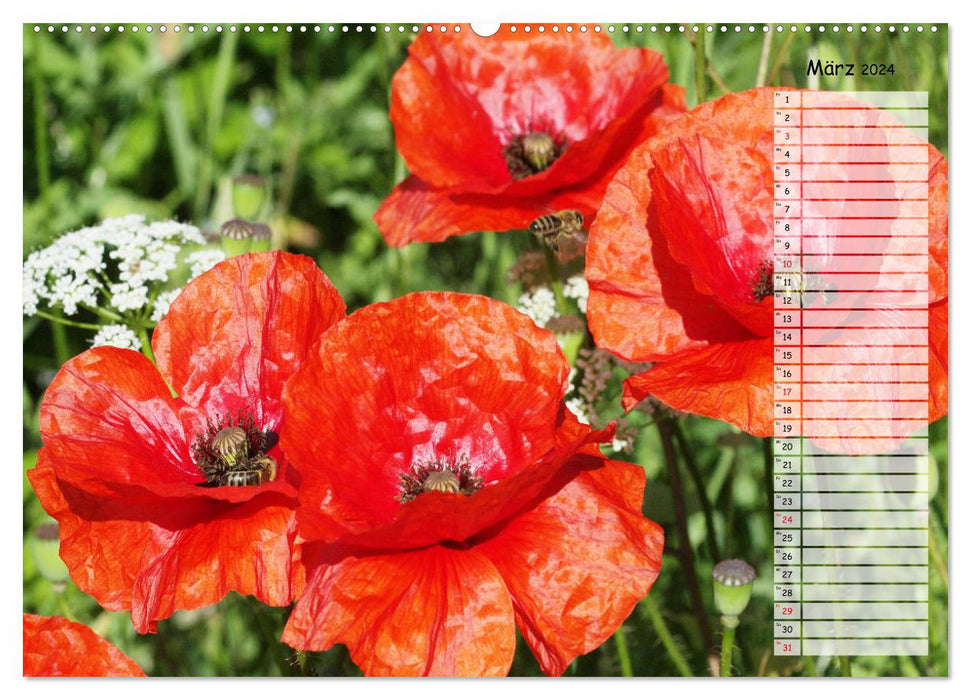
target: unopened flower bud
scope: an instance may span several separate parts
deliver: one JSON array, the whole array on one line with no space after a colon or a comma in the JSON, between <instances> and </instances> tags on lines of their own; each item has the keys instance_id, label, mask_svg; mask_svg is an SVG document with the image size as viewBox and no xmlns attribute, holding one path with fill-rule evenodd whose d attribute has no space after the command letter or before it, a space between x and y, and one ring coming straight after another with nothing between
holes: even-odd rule
<instances>
[{"instance_id":1,"label":"unopened flower bud","mask_svg":"<svg viewBox=\"0 0 971 700\"><path fill-rule=\"evenodd\" d=\"M713 568L712 573L715 605L722 616L722 623L727 626L734 627L738 625L738 617L746 608L751 598L752 586L756 576L755 570L747 563L739 559L723 560Z\"/></svg>"}]
</instances>

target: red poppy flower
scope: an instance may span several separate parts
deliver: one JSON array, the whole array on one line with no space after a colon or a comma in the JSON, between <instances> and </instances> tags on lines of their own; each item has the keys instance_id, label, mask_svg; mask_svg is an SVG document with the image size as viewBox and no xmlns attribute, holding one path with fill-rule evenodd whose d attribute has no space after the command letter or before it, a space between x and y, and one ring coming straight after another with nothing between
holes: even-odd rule
<instances>
[{"instance_id":1,"label":"red poppy flower","mask_svg":"<svg viewBox=\"0 0 971 700\"><path fill-rule=\"evenodd\" d=\"M121 677L146 676L141 668L112 644L98 635L85 625L70 621L62 617L48 617L23 613L23 675L27 677Z\"/></svg>"},{"instance_id":2,"label":"red poppy flower","mask_svg":"<svg viewBox=\"0 0 971 700\"><path fill-rule=\"evenodd\" d=\"M291 431L283 437L284 449L303 475L298 513L308 584L285 629L283 641L297 648L318 650L345 643L355 662L369 675L504 675L511 666L517 625L547 674L560 674L575 656L596 648L619 626L652 585L661 564L663 531L640 514L645 478L641 467L603 459L595 445L613 434L580 424L562 403L569 367L553 336L510 307L487 298L449 293L421 293L364 308L333 327L284 391L284 414Z\"/></svg>"},{"instance_id":3,"label":"red poppy flower","mask_svg":"<svg viewBox=\"0 0 971 700\"><path fill-rule=\"evenodd\" d=\"M683 89L667 84L668 72L660 53L647 49L616 49L608 36L592 33L523 33L504 26L494 35L483 39L464 26L460 32L423 34L409 46L409 57L392 80L391 114L397 145L412 174L393 190L374 216L388 244L398 246L417 241L434 242L471 231L525 229L534 218L557 210L576 209L586 217L594 216L608 180L635 144L654 133L662 120L685 109Z\"/></svg>"},{"instance_id":4,"label":"red poppy flower","mask_svg":"<svg viewBox=\"0 0 971 700\"><path fill-rule=\"evenodd\" d=\"M656 363L649 370L626 381L624 402L629 408L650 394L676 409L722 419L760 437L773 434L773 352L774 302L772 293L773 227L773 87L724 96L668 122L664 132L636 149L610 185L589 239L586 275L591 289L588 305L589 325L598 345L628 360ZM934 147L919 141L928 151L930 329L929 358L930 391L928 413L933 421L947 412L947 162ZM850 245L838 229L842 224L835 219L811 225L829 227L814 260L823 269ZM888 183L872 185L898 193L912 185L890 165ZM891 117L871 108L865 118L878 127ZM892 273L892 257L871 262L882 275ZM890 219L884 223L886 234L902 223ZM888 255L900 239L889 239ZM888 308L878 313L893 314L900 309ZM874 332L897 333L891 322L889 329ZM899 410L889 402L883 407L889 411Z\"/></svg>"},{"instance_id":5,"label":"red poppy flower","mask_svg":"<svg viewBox=\"0 0 971 700\"><path fill-rule=\"evenodd\" d=\"M112 347L95 347L66 363L48 388L41 407L40 424L44 446L29 478L44 508L60 522L61 555L77 585L109 610L130 609L135 629L144 634L178 609L193 609L217 602L230 590L252 595L272 606L289 605L303 586L304 572L294 551L296 493L300 476L281 454L276 437L284 432L281 399L283 386L320 334L344 315L344 305L335 289L310 258L278 252L230 258L187 285L156 330L152 343L159 370L141 353Z\"/></svg>"}]
</instances>

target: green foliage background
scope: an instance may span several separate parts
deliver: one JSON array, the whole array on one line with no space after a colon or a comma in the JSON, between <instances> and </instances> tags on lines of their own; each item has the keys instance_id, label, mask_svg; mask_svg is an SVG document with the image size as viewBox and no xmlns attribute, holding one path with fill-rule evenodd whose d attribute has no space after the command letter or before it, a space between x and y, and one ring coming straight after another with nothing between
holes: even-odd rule
<instances>
[{"instance_id":1,"label":"green foliage background","mask_svg":"<svg viewBox=\"0 0 971 700\"><path fill-rule=\"evenodd\" d=\"M231 177L249 172L267 179L272 196L269 218L279 245L314 256L351 308L427 288L481 293L514 304L522 290L506 276L519 253L536 245L526 232L472 234L438 244L388 248L370 217L406 169L396 150L388 114L390 81L414 36L411 26L343 31L277 30L183 32L103 31L36 32L24 26L24 255L60 234L111 216L135 212L154 218L179 218L213 231L227 217ZM771 656L771 527L761 441L716 421L689 416L679 421L698 467L699 482L682 476L690 539L706 609L694 609L679 560L673 499L658 436L646 416L631 419L641 427L631 459L645 466L649 478L645 513L665 527L667 546L662 573L648 600L640 604L617 637L571 665L566 675L678 675L680 670L662 639L665 628L695 676L711 672L698 615L717 627L708 582L715 562L698 495L700 486L714 507L714 544L723 557L744 557L759 571L753 600L737 633L736 672L746 675L837 675L834 660ZM762 75L765 84L844 90L928 90L932 142L947 155L947 30L901 31L806 32L804 25L764 34L717 24L703 39L707 62L700 81L696 68L698 52L692 33L649 31L649 25L612 25L617 46L647 46L663 52L673 81L686 87L689 106L721 94L751 88ZM278 641L288 610L267 608L234 594L210 609L180 613L159 624L159 635L136 636L126 613L107 613L69 581L54 583L39 572L38 563L50 568L51 553L38 553L33 528L48 519L24 478L24 611L63 615L90 625L155 675L342 675L359 673L342 647L302 659ZM856 658L852 666L856 675L947 675L947 418L931 426L931 445L939 483L932 505L931 655L919 658ZM32 466L40 443L37 422L40 396L61 363L88 347L86 338L36 319L24 319L24 470ZM894 62L896 74L883 78L822 78L817 85L808 85L805 67L810 56L842 62ZM537 664L520 639L512 674L538 675Z\"/></svg>"}]
</instances>

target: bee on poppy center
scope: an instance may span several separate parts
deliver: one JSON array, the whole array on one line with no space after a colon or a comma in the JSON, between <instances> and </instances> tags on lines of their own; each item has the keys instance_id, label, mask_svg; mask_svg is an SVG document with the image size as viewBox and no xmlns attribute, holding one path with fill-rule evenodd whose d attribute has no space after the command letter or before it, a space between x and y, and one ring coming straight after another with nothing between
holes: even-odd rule
<instances>
[{"instance_id":1,"label":"bee on poppy center","mask_svg":"<svg viewBox=\"0 0 971 700\"><path fill-rule=\"evenodd\" d=\"M251 414L234 417L226 416L216 421L208 420L205 433L198 433L191 449L193 458L206 480L203 486L245 486L263 484L276 478L277 469L275 460L265 453L276 443L276 435L273 431L260 429Z\"/></svg>"}]
</instances>

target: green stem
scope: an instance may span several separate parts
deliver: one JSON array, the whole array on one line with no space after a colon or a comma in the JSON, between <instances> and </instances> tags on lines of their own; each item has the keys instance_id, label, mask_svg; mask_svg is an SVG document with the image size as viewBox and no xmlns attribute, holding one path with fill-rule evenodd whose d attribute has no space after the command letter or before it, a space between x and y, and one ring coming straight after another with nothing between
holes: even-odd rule
<instances>
[{"instance_id":1,"label":"green stem","mask_svg":"<svg viewBox=\"0 0 971 700\"><path fill-rule=\"evenodd\" d=\"M310 664L307 652L303 650L298 650L296 654L301 676L314 676L313 671Z\"/></svg>"},{"instance_id":2,"label":"green stem","mask_svg":"<svg viewBox=\"0 0 971 700\"><path fill-rule=\"evenodd\" d=\"M192 142L188 120L184 111L175 76L168 78L164 84L162 101L164 122L178 185L175 191L180 202L193 193L195 188L196 154Z\"/></svg>"},{"instance_id":3,"label":"green stem","mask_svg":"<svg viewBox=\"0 0 971 700\"><path fill-rule=\"evenodd\" d=\"M764 87L767 76L772 39L775 32L775 25L771 23L767 25L769 31L764 33L755 82L755 87Z\"/></svg>"},{"instance_id":4,"label":"green stem","mask_svg":"<svg viewBox=\"0 0 971 700\"><path fill-rule=\"evenodd\" d=\"M153 351L150 339L145 327L141 325L138 329L137 333L140 340L143 354L151 360L153 364L157 364Z\"/></svg>"},{"instance_id":5,"label":"green stem","mask_svg":"<svg viewBox=\"0 0 971 700\"><path fill-rule=\"evenodd\" d=\"M942 531L941 523L931 508L929 517L930 523L930 531L928 535L929 552L935 568L944 586L945 590L949 592L949 578L947 564L944 560L938 544L938 533L942 534L945 541L947 536Z\"/></svg>"},{"instance_id":6,"label":"green stem","mask_svg":"<svg viewBox=\"0 0 971 700\"><path fill-rule=\"evenodd\" d=\"M68 326L90 330L98 330L102 327L97 324L84 323L70 320L37 310L34 315L46 319L50 321Z\"/></svg>"},{"instance_id":7,"label":"green stem","mask_svg":"<svg viewBox=\"0 0 971 700\"><path fill-rule=\"evenodd\" d=\"M41 71L42 61L42 40L38 38L34 42L34 53L31 74L34 97L34 157L36 162L39 193L42 199L49 188L50 178L48 148L48 137L45 111L46 91Z\"/></svg>"},{"instance_id":8,"label":"green stem","mask_svg":"<svg viewBox=\"0 0 971 700\"><path fill-rule=\"evenodd\" d=\"M770 539L772 538L775 525L773 513L775 508L774 493L774 450L772 437L766 437L761 440L763 457L764 477L767 501L768 506L765 512L766 517L764 518Z\"/></svg>"},{"instance_id":9,"label":"green stem","mask_svg":"<svg viewBox=\"0 0 971 700\"><path fill-rule=\"evenodd\" d=\"M557 312L560 316L569 314L568 306L563 291L562 281L560 277L560 270L558 261L556 257L556 253L547 246L544 245L548 274L551 280L551 287L555 296Z\"/></svg>"},{"instance_id":10,"label":"green stem","mask_svg":"<svg viewBox=\"0 0 971 700\"><path fill-rule=\"evenodd\" d=\"M713 509L709 499L696 461L687 439L679 423L675 421L673 425L675 437L691 479L704 514L709 550L713 561L718 563L721 559L714 522Z\"/></svg>"},{"instance_id":11,"label":"green stem","mask_svg":"<svg viewBox=\"0 0 971 700\"><path fill-rule=\"evenodd\" d=\"M292 669L287 659L286 648L275 635L266 614L266 609L254 598L247 596L247 604L259 627L265 644L265 651L272 654L275 663L283 676L288 676L292 674Z\"/></svg>"},{"instance_id":12,"label":"green stem","mask_svg":"<svg viewBox=\"0 0 971 700\"><path fill-rule=\"evenodd\" d=\"M735 634L735 627L727 625L723 625L721 650L720 657L720 677L731 677L733 649Z\"/></svg>"},{"instance_id":13,"label":"green stem","mask_svg":"<svg viewBox=\"0 0 971 700\"><path fill-rule=\"evenodd\" d=\"M687 661L675 641L653 597L649 596L642 600L638 607L641 616L651 624L658 636L670 659L677 669L680 675L684 677L692 677L693 673Z\"/></svg>"},{"instance_id":14,"label":"green stem","mask_svg":"<svg viewBox=\"0 0 971 700\"><path fill-rule=\"evenodd\" d=\"M55 356L59 367L67 362L71 357L66 330L64 326L57 323L51 323L51 331L55 354Z\"/></svg>"},{"instance_id":15,"label":"green stem","mask_svg":"<svg viewBox=\"0 0 971 700\"><path fill-rule=\"evenodd\" d=\"M97 306L92 306L85 304L79 304L80 307L102 317L118 323L126 323L126 319L118 314Z\"/></svg>"},{"instance_id":16,"label":"green stem","mask_svg":"<svg viewBox=\"0 0 971 700\"><path fill-rule=\"evenodd\" d=\"M702 596L697 573L694 563L694 556L688 532L687 517L682 486L679 474L677 454L673 438L674 430L672 426L674 420L668 416L661 416L656 422L666 463L675 509L679 538L678 556L688 587L699 628L701 632L706 651L712 648L712 633Z\"/></svg>"},{"instance_id":17,"label":"green stem","mask_svg":"<svg viewBox=\"0 0 971 700\"><path fill-rule=\"evenodd\" d=\"M205 146L201 161L199 178L196 184L196 198L194 204L194 211L197 219L202 221L209 206L213 173L213 146L222 121L230 80L232 76L235 50L238 39L238 32L224 32L221 41L206 115Z\"/></svg>"},{"instance_id":18,"label":"green stem","mask_svg":"<svg viewBox=\"0 0 971 700\"><path fill-rule=\"evenodd\" d=\"M633 672L632 663L623 627L621 625L613 635L616 646L621 669L621 673L623 677L633 677Z\"/></svg>"},{"instance_id":19,"label":"green stem","mask_svg":"<svg viewBox=\"0 0 971 700\"><path fill-rule=\"evenodd\" d=\"M840 669L842 677L851 677L853 676L851 664L849 656L838 656L838 662Z\"/></svg>"},{"instance_id":20,"label":"green stem","mask_svg":"<svg viewBox=\"0 0 971 700\"><path fill-rule=\"evenodd\" d=\"M778 74L786 58L788 50L795 38L796 33L788 33L779 49L769 73L769 85L775 85L778 81Z\"/></svg>"},{"instance_id":21,"label":"green stem","mask_svg":"<svg viewBox=\"0 0 971 700\"><path fill-rule=\"evenodd\" d=\"M707 61L705 49L705 36L704 27L700 27L701 31L697 32L695 43L695 75L696 97L696 104L700 104L705 101L707 94L707 80L706 76L707 68Z\"/></svg>"}]
</instances>

